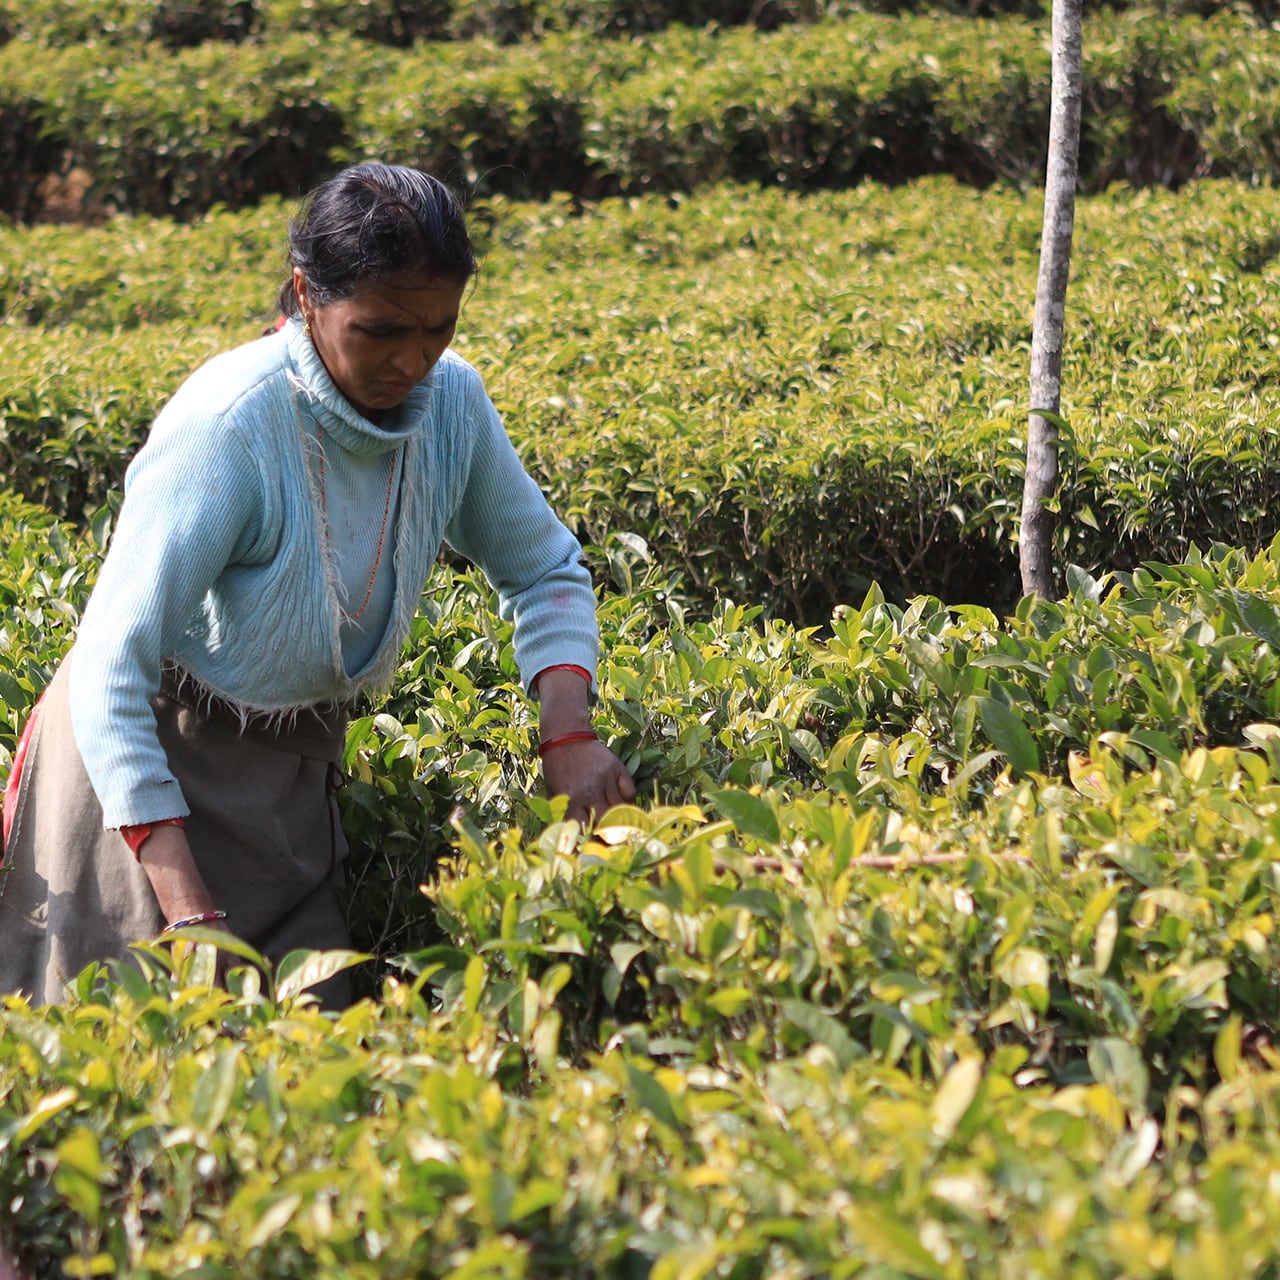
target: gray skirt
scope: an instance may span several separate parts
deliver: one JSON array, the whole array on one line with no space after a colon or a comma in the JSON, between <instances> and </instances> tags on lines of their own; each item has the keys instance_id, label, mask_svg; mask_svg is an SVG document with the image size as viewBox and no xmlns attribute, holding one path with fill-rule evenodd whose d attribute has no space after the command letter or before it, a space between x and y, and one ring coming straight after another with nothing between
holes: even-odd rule
<instances>
[{"instance_id":1,"label":"gray skirt","mask_svg":"<svg viewBox=\"0 0 1280 1280\"><path fill-rule=\"evenodd\" d=\"M300 713L288 728L243 723L238 713L166 674L163 690L152 701L160 742L190 808L185 830L198 868L233 933L276 963L291 950L341 948L351 945L335 894L347 850L332 793L345 738L344 710ZM117 830L103 830L103 815L74 739L68 697L71 654L60 667L42 700L28 750L0 876L0 993L21 992L37 1003L62 1001L66 985L91 961L128 961L131 942L155 938L165 923L145 872ZM349 989L343 974L319 993L326 1004L342 1005Z\"/></svg>"}]
</instances>

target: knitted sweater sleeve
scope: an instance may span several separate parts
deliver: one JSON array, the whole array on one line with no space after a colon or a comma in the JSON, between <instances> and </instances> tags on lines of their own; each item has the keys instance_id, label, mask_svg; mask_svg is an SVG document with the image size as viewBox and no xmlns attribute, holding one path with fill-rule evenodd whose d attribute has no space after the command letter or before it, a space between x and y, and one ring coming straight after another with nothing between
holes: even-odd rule
<instances>
[{"instance_id":1,"label":"knitted sweater sleeve","mask_svg":"<svg viewBox=\"0 0 1280 1280\"><path fill-rule=\"evenodd\" d=\"M478 385L470 400L470 425L474 443L465 484L444 534L448 545L480 567L498 594L502 618L514 621L514 654L526 687L543 668L558 663L572 663L594 673L598 655L598 634L593 587L576 538L555 515L533 479L526 473L487 394Z\"/></svg>"},{"instance_id":2,"label":"knitted sweater sleeve","mask_svg":"<svg viewBox=\"0 0 1280 1280\"><path fill-rule=\"evenodd\" d=\"M263 508L263 487L258 467L245 444L218 417L188 418L168 423L162 414L150 439L131 464L126 478L125 499L104 565L82 620L71 659L70 682L73 733L109 829L184 815L189 809L158 740L150 698L159 690L161 665L182 633L202 622L201 601L225 566L245 556L257 537Z\"/></svg>"}]
</instances>

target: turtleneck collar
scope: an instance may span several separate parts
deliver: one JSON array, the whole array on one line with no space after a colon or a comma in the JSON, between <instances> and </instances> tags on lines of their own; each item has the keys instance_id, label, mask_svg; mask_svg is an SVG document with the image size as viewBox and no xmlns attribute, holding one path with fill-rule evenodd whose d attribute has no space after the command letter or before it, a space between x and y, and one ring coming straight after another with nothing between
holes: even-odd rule
<instances>
[{"instance_id":1,"label":"turtleneck collar","mask_svg":"<svg viewBox=\"0 0 1280 1280\"><path fill-rule=\"evenodd\" d=\"M358 454L374 454L387 452L420 433L425 418L424 411L431 394L433 378L430 374L414 388L402 404L386 412L380 424L374 424L357 412L337 388L300 321L290 318L283 329L290 358L296 373L294 384L306 398L324 431L343 448Z\"/></svg>"}]
</instances>

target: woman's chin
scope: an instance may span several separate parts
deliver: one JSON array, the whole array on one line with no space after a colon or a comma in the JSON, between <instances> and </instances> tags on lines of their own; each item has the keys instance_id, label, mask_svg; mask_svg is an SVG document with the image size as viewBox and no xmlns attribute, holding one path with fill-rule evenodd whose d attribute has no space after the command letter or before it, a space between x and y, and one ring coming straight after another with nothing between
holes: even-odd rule
<instances>
[{"instance_id":1,"label":"woman's chin","mask_svg":"<svg viewBox=\"0 0 1280 1280\"><path fill-rule=\"evenodd\" d=\"M387 384L378 384L366 390L360 398L348 397L349 403L360 415L375 423L386 413L399 407L407 398L413 387Z\"/></svg>"}]
</instances>

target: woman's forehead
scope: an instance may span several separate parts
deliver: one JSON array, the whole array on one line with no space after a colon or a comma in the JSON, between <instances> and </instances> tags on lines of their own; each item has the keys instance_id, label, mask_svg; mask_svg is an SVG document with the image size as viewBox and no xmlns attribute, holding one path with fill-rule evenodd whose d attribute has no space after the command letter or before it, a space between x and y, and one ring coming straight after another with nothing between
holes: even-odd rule
<instances>
[{"instance_id":1,"label":"woman's forehead","mask_svg":"<svg viewBox=\"0 0 1280 1280\"><path fill-rule=\"evenodd\" d=\"M358 285L349 303L365 314L372 314L388 318L420 319L437 314L442 310L457 310L466 285L446 277L421 275L406 275L377 280L367 280Z\"/></svg>"}]
</instances>

